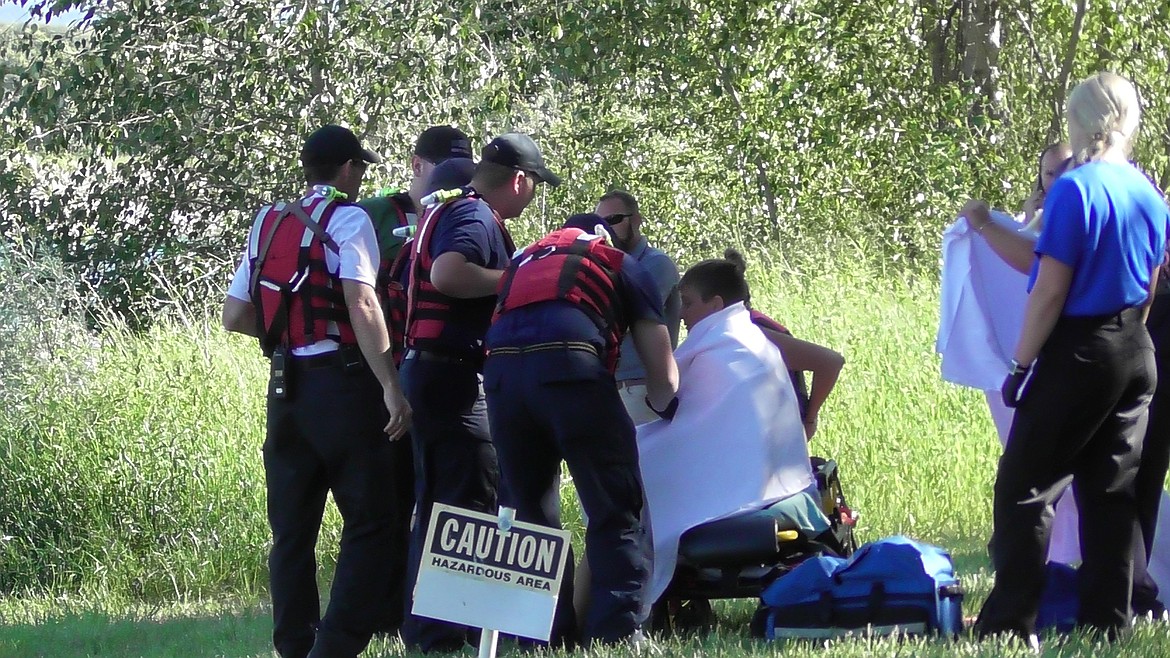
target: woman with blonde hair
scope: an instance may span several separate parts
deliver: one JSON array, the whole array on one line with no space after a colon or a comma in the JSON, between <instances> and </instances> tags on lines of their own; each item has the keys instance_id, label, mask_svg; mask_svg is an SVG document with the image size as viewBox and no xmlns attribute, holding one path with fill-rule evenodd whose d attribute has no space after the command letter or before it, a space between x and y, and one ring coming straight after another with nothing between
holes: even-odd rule
<instances>
[{"instance_id":1,"label":"woman with blonde hair","mask_svg":"<svg viewBox=\"0 0 1170 658\"><path fill-rule=\"evenodd\" d=\"M1033 643L1054 501L1072 481L1081 516L1082 557L1078 624L1114 638L1128 633L1131 623L1131 586L1136 525L1135 476L1139 466L1147 409L1155 384L1154 349L1144 323L1165 250L1169 212L1158 190L1126 159L1141 116L1136 91L1130 82L1113 73L1100 73L1083 80L1070 94L1067 106L1068 133L1076 167L1054 182L1043 205L1044 227L1036 244L1023 329L1002 392L1005 404L1017 408L994 487L993 560L997 579L976 623L980 635L1013 632ZM962 212L977 230L991 220L986 203L971 201Z\"/></svg>"}]
</instances>

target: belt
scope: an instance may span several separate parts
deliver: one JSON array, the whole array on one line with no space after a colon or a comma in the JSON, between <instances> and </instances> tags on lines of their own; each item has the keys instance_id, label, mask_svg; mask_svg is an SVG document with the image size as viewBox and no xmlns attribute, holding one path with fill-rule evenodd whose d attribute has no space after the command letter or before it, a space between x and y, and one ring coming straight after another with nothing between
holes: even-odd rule
<instances>
[{"instance_id":1,"label":"belt","mask_svg":"<svg viewBox=\"0 0 1170 658\"><path fill-rule=\"evenodd\" d=\"M412 349L406 350L403 360L416 360L422 362L430 362L454 364L465 364L474 365L478 367L483 361L482 357L464 356L429 350Z\"/></svg>"},{"instance_id":2,"label":"belt","mask_svg":"<svg viewBox=\"0 0 1170 658\"><path fill-rule=\"evenodd\" d=\"M573 341L555 341L523 346L503 346L488 350L488 356L499 355L515 355L556 350L578 351L588 353L595 356L600 356L597 348L592 343Z\"/></svg>"},{"instance_id":3,"label":"belt","mask_svg":"<svg viewBox=\"0 0 1170 658\"><path fill-rule=\"evenodd\" d=\"M290 365L297 368L307 370L313 370L337 367L351 367L356 366L365 362L358 346L343 346L336 350L310 356L293 356L290 360Z\"/></svg>"}]
</instances>

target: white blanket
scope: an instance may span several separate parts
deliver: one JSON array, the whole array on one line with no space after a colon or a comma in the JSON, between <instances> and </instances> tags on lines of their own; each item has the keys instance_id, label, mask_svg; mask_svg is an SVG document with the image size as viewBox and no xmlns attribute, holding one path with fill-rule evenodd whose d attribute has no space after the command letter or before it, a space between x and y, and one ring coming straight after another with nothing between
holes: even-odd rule
<instances>
[{"instance_id":1,"label":"white blanket","mask_svg":"<svg viewBox=\"0 0 1170 658\"><path fill-rule=\"evenodd\" d=\"M939 328L936 340L936 351L942 355L942 376L944 380L982 390L999 390L1020 335L1027 296L1027 277L1008 266L968 224L964 219L959 219L944 231L942 248L941 309ZM1009 214L993 211L992 220L1015 229L1020 228Z\"/></svg>"},{"instance_id":2,"label":"white blanket","mask_svg":"<svg viewBox=\"0 0 1170 658\"><path fill-rule=\"evenodd\" d=\"M942 378L947 381L984 390L1001 444L1006 445L1014 411L1001 403L999 390L1023 326L1027 277L1011 268L991 250L990 245L960 218L945 230L942 244L941 311L935 350L942 355ZM1079 517L1071 491L1067 490L1056 505L1048 556L1050 561L1072 564L1080 562ZM1150 572L1160 590L1159 598L1165 604L1170 598L1170 531L1170 496L1164 492L1150 562ZM1020 227L1011 216L994 210L992 219L1015 230Z\"/></svg>"},{"instance_id":3,"label":"white blanket","mask_svg":"<svg viewBox=\"0 0 1170 658\"><path fill-rule=\"evenodd\" d=\"M779 351L752 322L743 304L735 304L696 323L675 353L680 375L679 408L673 422L658 421L638 426L638 441L649 522L654 543L654 567L646 605L654 603L670 582L676 566L679 537L689 528L740 510L758 507L801 491L814 483L795 394Z\"/></svg>"}]
</instances>

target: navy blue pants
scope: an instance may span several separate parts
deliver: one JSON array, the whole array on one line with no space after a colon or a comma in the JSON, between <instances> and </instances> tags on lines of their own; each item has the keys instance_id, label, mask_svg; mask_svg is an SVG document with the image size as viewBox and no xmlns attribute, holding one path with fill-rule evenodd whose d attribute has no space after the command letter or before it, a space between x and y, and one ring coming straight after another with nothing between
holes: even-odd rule
<instances>
[{"instance_id":1,"label":"navy blue pants","mask_svg":"<svg viewBox=\"0 0 1170 658\"><path fill-rule=\"evenodd\" d=\"M994 489L993 559L996 572L995 585L981 611L978 623L981 634L1010 631L1022 634L1033 634L1044 578L1044 568L1055 499L1072 481L1080 515L1080 534L1083 563L1080 569L1080 624L1116 635L1128 633L1131 617L1131 594L1137 525L1135 484L1146 426L1146 413L1156 382L1153 346L1137 308L1106 318L1061 318L1041 350L1031 381L1017 409L1005 451L1001 458Z\"/></svg>"},{"instance_id":2,"label":"navy blue pants","mask_svg":"<svg viewBox=\"0 0 1170 658\"><path fill-rule=\"evenodd\" d=\"M414 412L412 429L415 475L416 520L411 532L409 566L406 595L408 612L423 550L433 504L442 503L492 514L497 513L497 491L499 473L489 428L481 374L475 364L406 359L401 370L404 393ZM403 626L403 637L408 647L429 651L455 649L466 640L478 641L478 630L409 614Z\"/></svg>"},{"instance_id":3,"label":"navy blue pants","mask_svg":"<svg viewBox=\"0 0 1170 658\"><path fill-rule=\"evenodd\" d=\"M274 620L273 645L283 658L359 655L386 614L387 592L392 586L393 568L404 563L409 512L395 494L394 474L404 447L388 440L382 429L388 420L380 384L364 365L347 371L339 365L309 370L295 357L289 365L289 397L268 400L266 440L263 449L267 489L267 514L274 539L269 558L270 584ZM321 617L315 553L326 497L330 490L343 519L343 528L328 608Z\"/></svg>"},{"instance_id":4,"label":"navy blue pants","mask_svg":"<svg viewBox=\"0 0 1170 658\"><path fill-rule=\"evenodd\" d=\"M643 592L649 577L649 545L642 523L643 495L634 428L623 406L614 381L597 356L586 352L556 350L490 356L485 369L485 383L493 438L499 459L502 482L501 503L517 509L517 519L560 529L559 478L561 461L565 460L588 518L585 548L592 571L591 604L582 634L583 642L614 642L629 637L645 621L641 613ZM561 589L551 642L561 643L573 636L572 573L567 572Z\"/></svg>"}]
</instances>

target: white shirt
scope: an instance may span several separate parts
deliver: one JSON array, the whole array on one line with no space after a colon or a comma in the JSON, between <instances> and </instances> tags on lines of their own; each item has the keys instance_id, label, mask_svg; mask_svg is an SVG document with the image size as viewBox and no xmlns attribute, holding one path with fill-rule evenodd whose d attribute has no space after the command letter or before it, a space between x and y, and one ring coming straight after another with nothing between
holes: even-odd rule
<instances>
[{"instance_id":1,"label":"white shirt","mask_svg":"<svg viewBox=\"0 0 1170 658\"><path fill-rule=\"evenodd\" d=\"M336 207L326 229L338 246L338 253L325 249L326 269L340 278L375 286L380 257L376 235L369 216L364 209L355 204ZM228 296L251 303L249 285L251 277L251 267L248 247L245 247L241 260L227 291ZM328 339L291 350L294 356L310 356L336 350L339 346L336 341ZM302 200L302 206L306 207L322 196L320 187L315 187L311 196Z\"/></svg>"}]
</instances>

